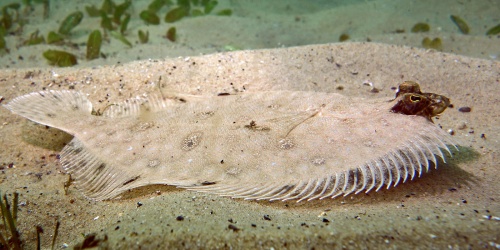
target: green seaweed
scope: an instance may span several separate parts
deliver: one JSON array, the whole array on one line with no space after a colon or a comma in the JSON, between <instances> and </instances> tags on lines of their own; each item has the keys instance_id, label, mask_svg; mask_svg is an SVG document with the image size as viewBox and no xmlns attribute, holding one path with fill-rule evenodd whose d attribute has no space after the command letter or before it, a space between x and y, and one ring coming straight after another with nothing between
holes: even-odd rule
<instances>
[{"instance_id":1,"label":"green seaweed","mask_svg":"<svg viewBox=\"0 0 500 250\"><path fill-rule=\"evenodd\" d=\"M178 6L183 7L189 9L190 9L191 5L191 4L190 0L177 0L177 4Z\"/></svg>"},{"instance_id":2,"label":"green seaweed","mask_svg":"<svg viewBox=\"0 0 500 250\"><path fill-rule=\"evenodd\" d=\"M2 216L3 223L3 227L5 231L5 236L4 232L0 232L0 249L8 249L12 246L12 249L22 249L22 244L19 232L17 228L17 221L18 197L19 195L16 191L14 194L14 199L13 206L11 212L11 205L8 200L5 193L2 201L0 193L0 209ZM5 237L7 237L7 233L10 233L10 239ZM9 231L6 229L9 228Z\"/></svg>"},{"instance_id":3,"label":"green seaweed","mask_svg":"<svg viewBox=\"0 0 500 250\"><path fill-rule=\"evenodd\" d=\"M149 33L148 31L144 32L141 30L139 30L138 33L140 43L143 44L147 43L149 39Z\"/></svg>"},{"instance_id":4,"label":"green seaweed","mask_svg":"<svg viewBox=\"0 0 500 250\"><path fill-rule=\"evenodd\" d=\"M500 33L500 24L498 25L497 25L489 29L486 33L486 35L496 35Z\"/></svg>"},{"instance_id":5,"label":"green seaweed","mask_svg":"<svg viewBox=\"0 0 500 250\"><path fill-rule=\"evenodd\" d=\"M8 9L4 7L2 10L2 18L0 20L1 25L7 30L9 30L12 26L13 22L13 18L12 17L7 10Z\"/></svg>"},{"instance_id":6,"label":"green seaweed","mask_svg":"<svg viewBox=\"0 0 500 250\"><path fill-rule=\"evenodd\" d=\"M166 38L172 42L175 42L177 38L176 29L175 27L172 27L168 29L166 36Z\"/></svg>"},{"instance_id":7,"label":"green seaweed","mask_svg":"<svg viewBox=\"0 0 500 250\"><path fill-rule=\"evenodd\" d=\"M67 16L61 24L61 25L58 32L61 34L65 35L69 35L72 29L76 27L80 23L83 18L83 14L81 11L77 11Z\"/></svg>"},{"instance_id":8,"label":"green seaweed","mask_svg":"<svg viewBox=\"0 0 500 250\"><path fill-rule=\"evenodd\" d=\"M37 236L37 250L41 249L41 241L40 234L44 232L42 227L40 225L36 225L35 227Z\"/></svg>"},{"instance_id":9,"label":"green seaweed","mask_svg":"<svg viewBox=\"0 0 500 250\"><path fill-rule=\"evenodd\" d=\"M49 44L53 44L62 42L64 38L59 34L53 31L50 31L47 36L47 43Z\"/></svg>"},{"instance_id":10,"label":"green seaweed","mask_svg":"<svg viewBox=\"0 0 500 250\"><path fill-rule=\"evenodd\" d=\"M230 9L225 9L218 11L216 14L216 15L221 16L231 16L232 14L232 10Z\"/></svg>"},{"instance_id":11,"label":"green seaweed","mask_svg":"<svg viewBox=\"0 0 500 250\"><path fill-rule=\"evenodd\" d=\"M112 24L111 20L106 14L104 11L101 11L101 24L100 22L101 27L105 30L109 30L110 31L115 29Z\"/></svg>"},{"instance_id":12,"label":"green seaweed","mask_svg":"<svg viewBox=\"0 0 500 250\"><path fill-rule=\"evenodd\" d=\"M148 24L152 24L157 25L160 23L160 19L157 14L153 11L148 9L149 10L145 10L140 13L140 18Z\"/></svg>"},{"instance_id":13,"label":"green seaweed","mask_svg":"<svg viewBox=\"0 0 500 250\"><path fill-rule=\"evenodd\" d=\"M67 67L72 66L77 64L77 60L76 56L70 53L64 51L54 50L48 50L43 53L43 55L49 62L49 64L54 65L61 67Z\"/></svg>"},{"instance_id":14,"label":"green seaweed","mask_svg":"<svg viewBox=\"0 0 500 250\"><path fill-rule=\"evenodd\" d=\"M16 3L11 3L13 4L9 4L2 7L2 16L0 20L0 26L2 26L7 30L11 29L12 28L14 23L18 22L21 27L23 25L23 21L20 19L18 11L20 7L20 4Z\"/></svg>"},{"instance_id":15,"label":"green seaweed","mask_svg":"<svg viewBox=\"0 0 500 250\"><path fill-rule=\"evenodd\" d=\"M43 36L39 36L39 30L36 30L30 34L30 38L23 43L23 44L28 46L33 45L42 44L40 43L45 43L45 40Z\"/></svg>"},{"instance_id":16,"label":"green seaweed","mask_svg":"<svg viewBox=\"0 0 500 250\"><path fill-rule=\"evenodd\" d=\"M130 20L131 17L130 14L127 13L123 16L125 16L120 26L120 33L124 34L128 26L128 24Z\"/></svg>"},{"instance_id":17,"label":"green seaweed","mask_svg":"<svg viewBox=\"0 0 500 250\"><path fill-rule=\"evenodd\" d=\"M97 17L101 16L101 10L100 10L93 5L91 6L86 6L85 8L87 12L87 14L91 17Z\"/></svg>"},{"instance_id":18,"label":"green seaweed","mask_svg":"<svg viewBox=\"0 0 500 250\"><path fill-rule=\"evenodd\" d=\"M434 49L440 51L442 51L443 47L442 46L442 41L440 38L436 38L432 40L430 38L426 37L422 40L422 46L425 48L430 49Z\"/></svg>"},{"instance_id":19,"label":"green seaweed","mask_svg":"<svg viewBox=\"0 0 500 250\"><path fill-rule=\"evenodd\" d=\"M165 17L165 22L170 23L172 23L178 21L189 14L189 9L185 7L181 6L178 7L173 9L168 12Z\"/></svg>"},{"instance_id":20,"label":"green seaweed","mask_svg":"<svg viewBox=\"0 0 500 250\"><path fill-rule=\"evenodd\" d=\"M214 0L210 1L202 1L202 3L204 6L204 10L205 14L207 14L211 13L212 10L217 6L218 2Z\"/></svg>"},{"instance_id":21,"label":"green seaweed","mask_svg":"<svg viewBox=\"0 0 500 250\"><path fill-rule=\"evenodd\" d=\"M100 10L106 14L112 14L115 7L115 4L110 0L104 0L101 6L101 8Z\"/></svg>"},{"instance_id":22,"label":"green seaweed","mask_svg":"<svg viewBox=\"0 0 500 250\"><path fill-rule=\"evenodd\" d=\"M470 29L466 22L461 18L457 16L453 15L450 16L450 17L452 21L456 24L459 29L461 33L465 34L469 34Z\"/></svg>"},{"instance_id":23,"label":"green seaweed","mask_svg":"<svg viewBox=\"0 0 500 250\"><path fill-rule=\"evenodd\" d=\"M89 35L87 45L87 52L86 56L87 60L92 60L98 58L99 58L102 41L102 36L100 31L99 30L95 30Z\"/></svg>"},{"instance_id":24,"label":"green seaweed","mask_svg":"<svg viewBox=\"0 0 500 250\"><path fill-rule=\"evenodd\" d=\"M126 0L125 2L116 6L113 15L113 22L117 23L115 24L120 24L121 22L121 17L130 6L131 5L131 1L130 0Z\"/></svg>"},{"instance_id":25,"label":"green seaweed","mask_svg":"<svg viewBox=\"0 0 500 250\"><path fill-rule=\"evenodd\" d=\"M58 230L60 226L60 222L61 221L57 220L54 231L52 242L51 249L53 250L55 249L56 241L58 234Z\"/></svg>"},{"instance_id":26,"label":"green seaweed","mask_svg":"<svg viewBox=\"0 0 500 250\"><path fill-rule=\"evenodd\" d=\"M418 23L416 24L412 27L411 32L415 33L422 32L427 32L431 29L430 28L429 24L425 23Z\"/></svg>"},{"instance_id":27,"label":"green seaweed","mask_svg":"<svg viewBox=\"0 0 500 250\"><path fill-rule=\"evenodd\" d=\"M342 42L346 41L350 39L350 36L347 34L344 33L339 36L339 41Z\"/></svg>"},{"instance_id":28,"label":"green seaweed","mask_svg":"<svg viewBox=\"0 0 500 250\"><path fill-rule=\"evenodd\" d=\"M148 6L148 10L155 13L159 11L165 4L166 6L166 4L165 0L153 0Z\"/></svg>"},{"instance_id":29,"label":"green seaweed","mask_svg":"<svg viewBox=\"0 0 500 250\"><path fill-rule=\"evenodd\" d=\"M120 33L115 31L111 31L110 33L112 37L113 36L116 39L129 46L130 47L132 47L132 44Z\"/></svg>"}]
</instances>

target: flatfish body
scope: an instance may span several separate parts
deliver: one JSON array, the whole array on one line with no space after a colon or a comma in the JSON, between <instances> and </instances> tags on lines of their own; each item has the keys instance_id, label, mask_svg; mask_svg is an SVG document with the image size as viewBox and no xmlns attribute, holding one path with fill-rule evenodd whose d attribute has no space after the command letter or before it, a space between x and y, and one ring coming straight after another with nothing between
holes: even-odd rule
<instances>
[{"instance_id":1,"label":"flatfish body","mask_svg":"<svg viewBox=\"0 0 500 250\"><path fill-rule=\"evenodd\" d=\"M152 184L166 184L194 190L250 199L287 200L309 200L369 191L397 185L428 170L431 161L436 163L436 154L444 159L441 149L449 150L447 145L454 144L447 135L426 116L396 113L392 109L397 102L401 103L401 96L393 101L349 98L335 93L279 91L208 97L177 95L173 98L152 97L135 99L109 106L102 114L96 115L90 102L83 93L65 90L36 92L16 98L6 106L11 111L36 122L60 129L75 137L62 151L61 160L64 170L72 176L77 186L87 197L98 200L113 198L129 189Z\"/></svg>"}]
</instances>

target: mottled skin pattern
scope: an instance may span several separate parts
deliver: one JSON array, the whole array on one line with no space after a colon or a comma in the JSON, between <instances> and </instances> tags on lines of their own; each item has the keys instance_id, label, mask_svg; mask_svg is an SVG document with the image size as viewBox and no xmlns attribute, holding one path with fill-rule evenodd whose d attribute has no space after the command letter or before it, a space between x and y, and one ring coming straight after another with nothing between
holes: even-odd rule
<instances>
[{"instance_id":1,"label":"mottled skin pattern","mask_svg":"<svg viewBox=\"0 0 500 250\"><path fill-rule=\"evenodd\" d=\"M417 115L422 116L426 118L432 122L431 118L440 114L450 105L450 99L444 96L432 93L421 93L420 87L418 83L410 81L406 81L399 85L396 95L397 102L391 109L392 112L408 115Z\"/></svg>"},{"instance_id":2,"label":"mottled skin pattern","mask_svg":"<svg viewBox=\"0 0 500 250\"><path fill-rule=\"evenodd\" d=\"M429 162L437 162L435 155L444 158L441 149L447 150L447 144L453 144L446 133L431 122L431 118L444 111L450 102L447 97L431 93L422 93L417 83L406 82L401 85L394 101L354 98L333 93L290 91L251 92L234 95L206 97L177 94L175 98L150 97L134 99L108 107L101 115L93 115L92 105L83 93L72 91L41 91L16 98L5 106L10 110L33 121L60 129L72 134L75 138L61 151L61 165L75 180L75 184L90 198L100 200L112 198L130 189L151 184L166 184L194 190L250 199L287 200L312 200L391 187L421 174L430 167Z\"/></svg>"}]
</instances>

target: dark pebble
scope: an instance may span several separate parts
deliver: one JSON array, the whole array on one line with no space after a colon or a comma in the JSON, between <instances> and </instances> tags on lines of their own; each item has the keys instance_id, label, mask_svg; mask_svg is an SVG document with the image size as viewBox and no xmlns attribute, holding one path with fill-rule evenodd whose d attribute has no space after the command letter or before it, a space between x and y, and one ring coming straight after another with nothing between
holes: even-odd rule
<instances>
[{"instance_id":1,"label":"dark pebble","mask_svg":"<svg viewBox=\"0 0 500 250\"><path fill-rule=\"evenodd\" d=\"M233 224L229 224L228 227L228 229L230 229L234 231L235 232L239 231L240 229L234 225Z\"/></svg>"},{"instance_id":2,"label":"dark pebble","mask_svg":"<svg viewBox=\"0 0 500 250\"><path fill-rule=\"evenodd\" d=\"M472 109L469 107L460 107L458 110L458 111L466 113L464 112L471 112Z\"/></svg>"},{"instance_id":3,"label":"dark pebble","mask_svg":"<svg viewBox=\"0 0 500 250\"><path fill-rule=\"evenodd\" d=\"M271 219L269 215L265 215L262 217L266 220L271 221Z\"/></svg>"},{"instance_id":4,"label":"dark pebble","mask_svg":"<svg viewBox=\"0 0 500 250\"><path fill-rule=\"evenodd\" d=\"M327 218L323 218L322 221L323 222L325 223L329 223L330 222Z\"/></svg>"},{"instance_id":5,"label":"dark pebble","mask_svg":"<svg viewBox=\"0 0 500 250\"><path fill-rule=\"evenodd\" d=\"M180 215L176 217L176 220L179 221L183 221L184 219L185 218L181 215Z\"/></svg>"}]
</instances>

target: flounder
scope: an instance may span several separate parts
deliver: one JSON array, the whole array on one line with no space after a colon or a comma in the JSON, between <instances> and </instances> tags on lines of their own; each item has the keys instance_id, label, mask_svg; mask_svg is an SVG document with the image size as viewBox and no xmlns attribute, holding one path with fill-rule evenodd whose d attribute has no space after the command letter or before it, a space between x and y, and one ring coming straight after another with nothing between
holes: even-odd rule
<instances>
[{"instance_id":1,"label":"flounder","mask_svg":"<svg viewBox=\"0 0 500 250\"><path fill-rule=\"evenodd\" d=\"M152 184L166 184L188 189L247 199L286 200L313 200L389 188L421 174L437 163L436 155L444 160L443 149L449 152L448 145L456 146L450 136L432 122L432 117L442 113L449 104L449 99L441 95L421 92L418 83L403 82L393 101L352 98L334 93L291 91L258 92L208 97L179 95L174 98L151 97L139 98L108 106L102 114L95 112L85 94L76 91L54 90L37 92L18 97L5 106L9 110L38 123L60 129L74 136L61 152L61 162L65 171L70 174L78 188L90 199L100 200L113 198L130 189Z\"/></svg>"}]
</instances>

